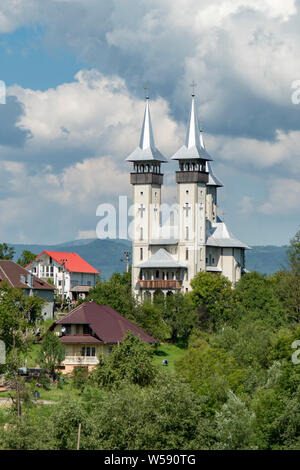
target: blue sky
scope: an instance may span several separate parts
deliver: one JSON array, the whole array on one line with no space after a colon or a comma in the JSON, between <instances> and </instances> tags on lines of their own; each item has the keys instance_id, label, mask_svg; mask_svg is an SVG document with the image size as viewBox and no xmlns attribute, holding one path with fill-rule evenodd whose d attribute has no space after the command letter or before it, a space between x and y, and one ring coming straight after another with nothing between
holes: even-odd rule
<instances>
[{"instance_id":1,"label":"blue sky","mask_svg":"<svg viewBox=\"0 0 300 470\"><path fill-rule=\"evenodd\" d=\"M300 2L295 0L146 0L135 2L131 0L2 0L0 7L0 77L7 85L7 103L0 106L0 241L32 243L53 243L93 235L97 224L96 207L103 202L116 203L118 194L130 194L128 165L123 160L138 144L144 105L144 85L151 84L151 113L156 145L168 158L182 145L190 104L190 82L196 80L197 110L205 132L206 147L214 159L214 172L225 185L219 192L219 205L232 232L248 244L286 244L299 228L300 212L300 105L292 102L292 84L300 78L299 40ZM174 164L168 164L165 177L164 202L173 202L176 193L174 171Z\"/></svg>"}]
</instances>

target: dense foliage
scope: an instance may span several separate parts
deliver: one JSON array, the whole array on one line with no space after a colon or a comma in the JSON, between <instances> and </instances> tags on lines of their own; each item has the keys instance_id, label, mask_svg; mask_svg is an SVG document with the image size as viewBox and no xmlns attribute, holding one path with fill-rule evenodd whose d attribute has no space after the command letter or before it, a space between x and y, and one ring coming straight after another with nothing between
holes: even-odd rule
<instances>
[{"instance_id":1,"label":"dense foliage","mask_svg":"<svg viewBox=\"0 0 300 470\"><path fill-rule=\"evenodd\" d=\"M293 239L289 248L290 263L288 268L268 277L255 272L246 274L233 288L225 277L209 273L199 273L192 282L193 292L184 295L180 294L164 298L157 296L154 303L138 303L132 296L130 288L130 276L117 274L108 281L98 283L89 295L97 302L108 304L139 325L159 340L178 344L185 352L175 365L175 371L156 365L153 359L155 347L145 344L131 334L109 355L100 357L99 364L90 374L85 368L75 369L68 383L77 393L76 400L66 393L59 406L27 404L20 419L13 410L1 411L0 416L0 448L21 449L76 449L78 428L81 423L81 449L300 449L300 362L300 356L294 347L300 339L300 279L299 272L300 232Z\"/></svg>"}]
</instances>

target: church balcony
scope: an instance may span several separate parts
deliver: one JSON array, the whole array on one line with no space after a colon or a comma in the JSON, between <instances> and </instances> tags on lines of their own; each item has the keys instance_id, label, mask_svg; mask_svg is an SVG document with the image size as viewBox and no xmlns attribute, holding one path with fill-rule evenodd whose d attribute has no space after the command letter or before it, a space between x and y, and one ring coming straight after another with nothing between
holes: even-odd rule
<instances>
[{"instance_id":1,"label":"church balcony","mask_svg":"<svg viewBox=\"0 0 300 470\"><path fill-rule=\"evenodd\" d=\"M210 175L206 172L196 171L177 171L176 174L176 182L179 183L202 183L206 184L208 181L208 175Z\"/></svg>"},{"instance_id":2,"label":"church balcony","mask_svg":"<svg viewBox=\"0 0 300 470\"><path fill-rule=\"evenodd\" d=\"M131 173L130 176L130 182L132 185L137 184L153 184L162 185L163 183L163 174L157 173L146 172L144 173Z\"/></svg>"},{"instance_id":3,"label":"church balcony","mask_svg":"<svg viewBox=\"0 0 300 470\"><path fill-rule=\"evenodd\" d=\"M140 288L143 289L181 289L182 285L182 281L180 280L141 280L139 283Z\"/></svg>"}]
</instances>

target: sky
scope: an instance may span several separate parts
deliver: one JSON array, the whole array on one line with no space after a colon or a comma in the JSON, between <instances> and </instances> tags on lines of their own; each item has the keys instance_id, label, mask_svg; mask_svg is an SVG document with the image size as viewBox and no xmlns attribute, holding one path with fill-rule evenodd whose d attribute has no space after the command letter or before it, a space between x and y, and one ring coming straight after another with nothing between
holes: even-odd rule
<instances>
[{"instance_id":1,"label":"sky","mask_svg":"<svg viewBox=\"0 0 300 470\"><path fill-rule=\"evenodd\" d=\"M145 104L145 85L150 84L150 108L156 146L168 159L184 142L186 125L190 108L191 81L195 80L198 117L202 124L207 152L213 157L213 171L225 186L219 190L219 207L226 223L235 236L250 245L286 245L300 227L300 0L117 0L0 0L0 80L6 84L6 104L0 104L0 242L21 243L58 243L79 238L93 238L99 218L96 214L98 205L104 203L117 204L119 194L131 197L129 179L130 165L124 160L138 145ZM163 202L174 203L176 195L175 178L176 162L165 165Z\"/></svg>"}]
</instances>

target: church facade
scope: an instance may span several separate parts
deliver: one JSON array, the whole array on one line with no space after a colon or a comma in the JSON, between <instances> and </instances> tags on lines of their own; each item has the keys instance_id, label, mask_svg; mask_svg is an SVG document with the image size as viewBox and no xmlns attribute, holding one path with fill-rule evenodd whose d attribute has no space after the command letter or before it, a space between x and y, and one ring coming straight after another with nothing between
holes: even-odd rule
<instances>
[{"instance_id":1,"label":"church facade","mask_svg":"<svg viewBox=\"0 0 300 470\"><path fill-rule=\"evenodd\" d=\"M177 186L177 204L170 206L161 202L161 191L163 180L163 166L169 162L155 146L149 107L149 97L146 98L146 105L139 146L125 159L133 164L130 180L132 186L133 218L131 234L132 240L132 289L140 299L151 298L158 293L166 295L179 291L187 292L191 289L190 282L199 271L206 271L223 274L233 283L237 282L245 271L245 250L250 248L234 236L217 214L217 190L223 186L213 172L211 163L212 159L206 150L202 132L199 128L195 104L195 97L193 94L185 143L170 159L178 162L178 168L175 175Z\"/></svg>"}]
</instances>

